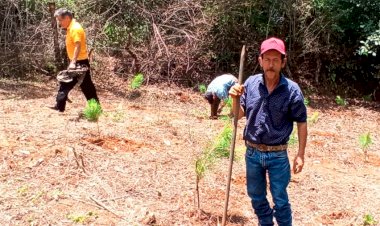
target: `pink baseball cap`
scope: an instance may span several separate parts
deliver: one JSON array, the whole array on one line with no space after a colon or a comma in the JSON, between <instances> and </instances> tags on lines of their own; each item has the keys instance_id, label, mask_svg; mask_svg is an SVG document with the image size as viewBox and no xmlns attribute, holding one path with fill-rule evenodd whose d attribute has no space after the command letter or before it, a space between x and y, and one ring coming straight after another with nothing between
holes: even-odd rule
<instances>
[{"instance_id":1,"label":"pink baseball cap","mask_svg":"<svg viewBox=\"0 0 380 226\"><path fill-rule=\"evenodd\" d=\"M281 53L281 54L286 55L285 47L284 42L280 39L273 37L262 42L261 47L261 49L260 54L264 54L266 51L271 50L276 50Z\"/></svg>"}]
</instances>

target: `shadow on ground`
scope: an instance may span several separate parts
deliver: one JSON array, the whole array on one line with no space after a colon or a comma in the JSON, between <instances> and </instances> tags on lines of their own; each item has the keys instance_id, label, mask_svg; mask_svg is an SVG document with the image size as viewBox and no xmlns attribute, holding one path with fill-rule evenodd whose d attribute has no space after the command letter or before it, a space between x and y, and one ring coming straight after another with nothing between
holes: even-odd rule
<instances>
[{"instance_id":1,"label":"shadow on ground","mask_svg":"<svg viewBox=\"0 0 380 226\"><path fill-rule=\"evenodd\" d=\"M34 99L47 98L51 96L56 89L56 83L47 81L45 82L34 82L36 83L26 81L8 80L0 80L0 95L3 96L2 99L8 99L12 98L21 99Z\"/></svg>"},{"instance_id":2,"label":"shadow on ground","mask_svg":"<svg viewBox=\"0 0 380 226\"><path fill-rule=\"evenodd\" d=\"M234 214L230 214L227 216L226 223L227 223L235 225L246 225L249 221L250 220L246 217ZM211 223L212 221L212 225L220 225L222 222L223 217L219 215L220 216L216 216L210 213L202 211L201 215L201 219L203 222L208 221L206 222Z\"/></svg>"},{"instance_id":3,"label":"shadow on ground","mask_svg":"<svg viewBox=\"0 0 380 226\"><path fill-rule=\"evenodd\" d=\"M323 96L319 95L319 96L314 95L308 97L310 101L309 106L315 109L321 110L322 111L326 110L337 111L343 111L352 109L354 107L363 107L363 108L375 111L380 112L380 102L372 101L366 101L358 99L349 98L345 99L347 101L347 105L343 106L338 105L334 97L327 96Z\"/></svg>"}]
</instances>

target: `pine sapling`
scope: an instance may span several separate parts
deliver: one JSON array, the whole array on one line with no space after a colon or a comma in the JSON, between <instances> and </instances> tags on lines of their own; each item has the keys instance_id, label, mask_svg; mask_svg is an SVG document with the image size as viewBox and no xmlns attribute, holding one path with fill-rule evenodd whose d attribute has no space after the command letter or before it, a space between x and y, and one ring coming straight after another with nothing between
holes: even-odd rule
<instances>
[{"instance_id":1,"label":"pine sapling","mask_svg":"<svg viewBox=\"0 0 380 226\"><path fill-rule=\"evenodd\" d=\"M98 101L94 99L90 99L87 103L87 105L83 112L84 116L88 121L97 123L97 127L99 136L100 136L99 124L98 121L103 112L101 107Z\"/></svg>"},{"instance_id":2,"label":"pine sapling","mask_svg":"<svg viewBox=\"0 0 380 226\"><path fill-rule=\"evenodd\" d=\"M365 162L369 161L368 160L368 149L371 144L372 144L372 140L371 137L370 132L367 132L367 133L360 135L359 140L362 150L364 154Z\"/></svg>"}]
</instances>

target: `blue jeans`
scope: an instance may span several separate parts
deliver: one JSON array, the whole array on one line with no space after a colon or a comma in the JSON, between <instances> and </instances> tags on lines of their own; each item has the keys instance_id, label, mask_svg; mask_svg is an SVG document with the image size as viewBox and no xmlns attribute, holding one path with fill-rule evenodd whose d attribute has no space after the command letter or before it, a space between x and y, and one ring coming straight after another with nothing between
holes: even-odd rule
<instances>
[{"instance_id":1,"label":"blue jeans","mask_svg":"<svg viewBox=\"0 0 380 226\"><path fill-rule=\"evenodd\" d=\"M246 168L247 190L248 194L251 199L252 205L259 220L259 226L273 226L273 216L275 217L279 226L291 226L292 222L291 209L286 188L290 181L290 166L287 151L262 152L254 148L248 147L245 158L246 160ZM274 205L273 210L269 205L269 203L266 197L267 193L267 185L266 172L268 172L269 177L270 189L273 199Z\"/></svg>"}]
</instances>

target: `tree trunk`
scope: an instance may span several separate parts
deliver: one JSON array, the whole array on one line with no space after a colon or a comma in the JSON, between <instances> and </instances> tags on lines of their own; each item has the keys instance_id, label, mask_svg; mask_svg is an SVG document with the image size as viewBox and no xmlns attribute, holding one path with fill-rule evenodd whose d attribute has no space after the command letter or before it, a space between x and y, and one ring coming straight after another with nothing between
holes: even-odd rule
<instances>
[{"instance_id":1,"label":"tree trunk","mask_svg":"<svg viewBox=\"0 0 380 226\"><path fill-rule=\"evenodd\" d=\"M59 45L58 38L58 31L56 18L54 16L54 12L55 14L56 7L54 2L50 2L49 4L48 2L49 9L51 16L51 24L53 31L54 48L55 56L55 61L56 69L59 70L62 66L62 62Z\"/></svg>"}]
</instances>

